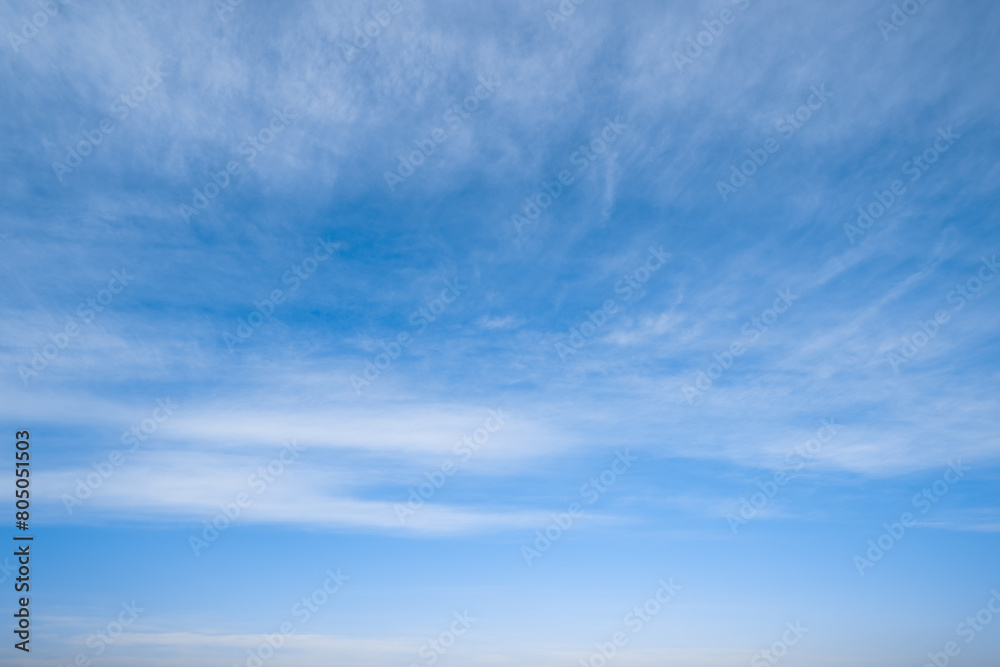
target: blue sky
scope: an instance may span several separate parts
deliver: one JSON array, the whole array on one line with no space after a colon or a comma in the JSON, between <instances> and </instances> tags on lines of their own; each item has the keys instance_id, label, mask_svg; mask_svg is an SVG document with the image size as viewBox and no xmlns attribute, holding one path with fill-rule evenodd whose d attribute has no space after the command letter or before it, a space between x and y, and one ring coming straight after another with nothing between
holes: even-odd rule
<instances>
[{"instance_id":1,"label":"blue sky","mask_svg":"<svg viewBox=\"0 0 1000 667\"><path fill-rule=\"evenodd\" d=\"M998 322L997 127L1000 8L989 2L629 2L178 2L167 5L16 1L0 5L3 162L0 255L4 281L0 418L8 432L32 430L35 637L30 657L2 644L3 664L24 665L410 665L818 666L993 665L1000 645L1000 577L1000 450L997 439ZM7 562L0 559L5 599L13 603Z\"/></svg>"}]
</instances>

